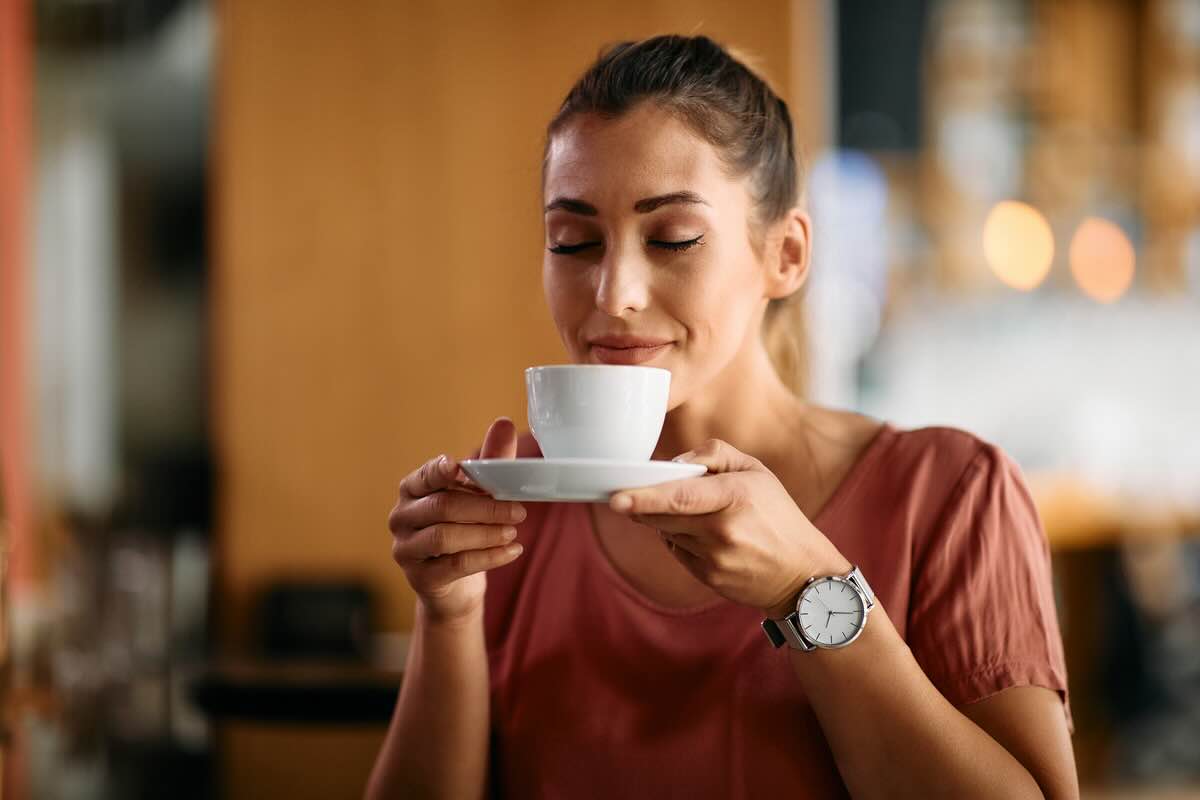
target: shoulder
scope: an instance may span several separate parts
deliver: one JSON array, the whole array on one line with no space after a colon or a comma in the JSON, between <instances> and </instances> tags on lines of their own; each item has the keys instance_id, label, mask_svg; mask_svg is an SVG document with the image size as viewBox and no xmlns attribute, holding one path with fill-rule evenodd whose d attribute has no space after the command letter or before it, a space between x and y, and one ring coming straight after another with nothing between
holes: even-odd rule
<instances>
[{"instance_id":1,"label":"shoulder","mask_svg":"<svg viewBox=\"0 0 1200 800\"><path fill-rule=\"evenodd\" d=\"M979 490L982 483L1014 482L1023 489L1024 485L1020 469L1015 462L1001 447L970 432L953 427L935 426L911 429L900 429L885 425L885 435L892 436L886 459L893 473L902 476L910 491L929 498L941 495L947 504L964 494Z\"/></svg>"},{"instance_id":2,"label":"shoulder","mask_svg":"<svg viewBox=\"0 0 1200 800\"><path fill-rule=\"evenodd\" d=\"M1042 537L1040 522L1019 466L1001 447L970 432L955 427L935 426L907 429L884 423L868 477L871 493L883 506L895 509L911 528L915 548L919 552L927 546L951 537L988 535L996 529L1019 525L1036 538Z\"/></svg>"},{"instance_id":3,"label":"shoulder","mask_svg":"<svg viewBox=\"0 0 1200 800\"><path fill-rule=\"evenodd\" d=\"M991 487L1007 485L1023 491L1025 487L1023 475L1019 466L1000 446L961 429L949 427L927 427L925 428L897 431L897 448L901 454L923 464L928 464L930 471L945 481L953 481L952 497Z\"/></svg>"},{"instance_id":4,"label":"shoulder","mask_svg":"<svg viewBox=\"0 0 1200 800\"><path fill-rule=\"evenodd\" d=\"M920 529L934 523L931 513L944 505L962 485L964 477L981 461L989 459L1002 461L1006 458L998 448L970 432L949 426L903 428L892 422L842 409L809 406L806 412L807 435L814 444L807 447L807 455L816 460L815 451L823 452L821 470L832 477L835 484L852 485L856 493L864 491L876 498L881 508L908 509L901 515Z\"/></svg>"},{"instance_id":5,"label":"shoulder","mask_svg":"<svg viewBox=\"0 0 1200 800\"><path fill-rule=\"evenodd\" d=\"M908 481L912 494L928 501L933 509L926 532L926 545L946 545L955 541L968 547L980 547L986 540L1002 537L1011 547L1019 545L1039 550L1045 546L1045 538L1038 513L1020 467L1001 447L966 431L949 427L929 427L909 430L895 430L895 462L909 473Z\"/></svg>"},{"instance_id":6,"label":"shoulder","mask_svg":"<svg viewBox=\"0 0 1200 800\"><path fill-rule=\"evenodd\" d=\"M973 462L989 453L1001 455L999 448L970 432L955 427L935 426L910 429L902 429L888 426L895 437L894 452L899 455L936 466L939 472L950 475L963 473Z\"/></svg>"},{"instance_id":7,"label":"shoulder","mask_svg":"<svg viewBox=\"0 0 1200 800\"><path fill-rule=\"evenodd\" d=\"M824 450L834 454L830 459L831 463L854 463L864 455L880 456L873 468L884 466L883 477L902 480L914 474L913 469L934 473L942 481L960 476L973 459L993 446L971 433L957 428L941 426L906 429L884 420L842 409L809 406L806 410L807 429Z\"/></svg>"}]
</instances>

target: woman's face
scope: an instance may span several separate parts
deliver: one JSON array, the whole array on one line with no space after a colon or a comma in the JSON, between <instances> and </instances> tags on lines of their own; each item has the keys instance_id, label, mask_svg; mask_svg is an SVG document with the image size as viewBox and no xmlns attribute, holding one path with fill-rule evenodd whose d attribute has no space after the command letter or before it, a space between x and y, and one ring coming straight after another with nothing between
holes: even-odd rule
<instances>
[{"instance_id":1,"label":"woman's face","mask_svg":"<svg viewBox=\"0 0 1200 800\"><path fill-rule=\"evenodd\" d=\"M574 363L643 364L672 371L671 409L681 404L724 371L759 329L767 298L766 270L751 245L749 222L752 210L746 179L729 177L715 149L659 106L645 102L615 120L579 114L552 139L547 158L544 189L546 246L543 269L544 290L558 331Z\"/></svg>"}]
</instances>

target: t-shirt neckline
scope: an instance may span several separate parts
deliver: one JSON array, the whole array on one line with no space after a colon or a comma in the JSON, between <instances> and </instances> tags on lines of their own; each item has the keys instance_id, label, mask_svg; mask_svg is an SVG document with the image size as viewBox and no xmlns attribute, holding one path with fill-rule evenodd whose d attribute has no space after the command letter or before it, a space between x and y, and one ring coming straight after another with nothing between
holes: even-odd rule
<instances>
[{"instance_id":1,"label":"t-shirt neckline","mask_svg":"<svg viewBox=\"0 0 1200 800\"><path fill-rule=\"evenodd\" d=\"M855 462L811 520L815 527L821 529L823 523L845 504L846 499L853 495L853 491L874 469L879 460L879 456L887 449L885 445L894 437L895 429L887 422L882 422L879 428L873 436Z\"/></svg>"}]
</instances>

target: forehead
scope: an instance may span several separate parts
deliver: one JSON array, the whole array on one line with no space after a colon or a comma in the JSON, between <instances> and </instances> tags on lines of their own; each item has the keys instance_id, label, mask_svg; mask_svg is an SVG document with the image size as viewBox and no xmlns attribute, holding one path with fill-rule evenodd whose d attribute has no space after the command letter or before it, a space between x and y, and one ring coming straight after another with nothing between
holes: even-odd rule
<instances>
[{"instance_id":1,"label":"forehead","mask_svg":"<svg viewBox=\"0 0 1200 800\"><path fill-rule=\"evenodd\" d=\"M645 103L614 119L608 119L592 114L581 114L570 121L552 139L547 153L545 191L546 197L571 196L603 203L605 198L645 197L666 191L688 189L715 194L732 182L714 148L671 113L653 104Z\"/></svg>"}]
</instances>

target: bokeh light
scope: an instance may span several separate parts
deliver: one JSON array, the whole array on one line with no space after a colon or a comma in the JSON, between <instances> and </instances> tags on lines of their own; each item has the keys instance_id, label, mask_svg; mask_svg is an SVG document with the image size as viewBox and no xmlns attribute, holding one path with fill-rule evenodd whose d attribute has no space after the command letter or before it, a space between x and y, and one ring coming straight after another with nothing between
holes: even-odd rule
<instances>
[{"instance_id":1,"label":"bokeh light","mask_svg":"<svg viewBox=\"0 0 1200 800\"><path fill-rule=\"evenodd\" d=\"M997 204L988 215L983 229L983 246L985 258L990 268L1000 280L1012 288L1027 291L1034 289L1044 280L1052 263L1054 251L1053 236L1049 225L1043 215L1030 205L1015 201L1005 201Z\"/></svg>"},{"instance_id":2,"label":"bokeh light","mask_svg":"<svg viewBox=\"0 0 1200 800\"><path fill-rule=\"evenodd\" d=\"M1091 217L1081 223L1072 238L1068 254L1071 273L1082 291L1094 300L1103 303L1113 303L1124 294L1132 283L1135 271L1135 253L1131 242L1119 226L1106 219Z\"/></svg>"}]
</instances>

